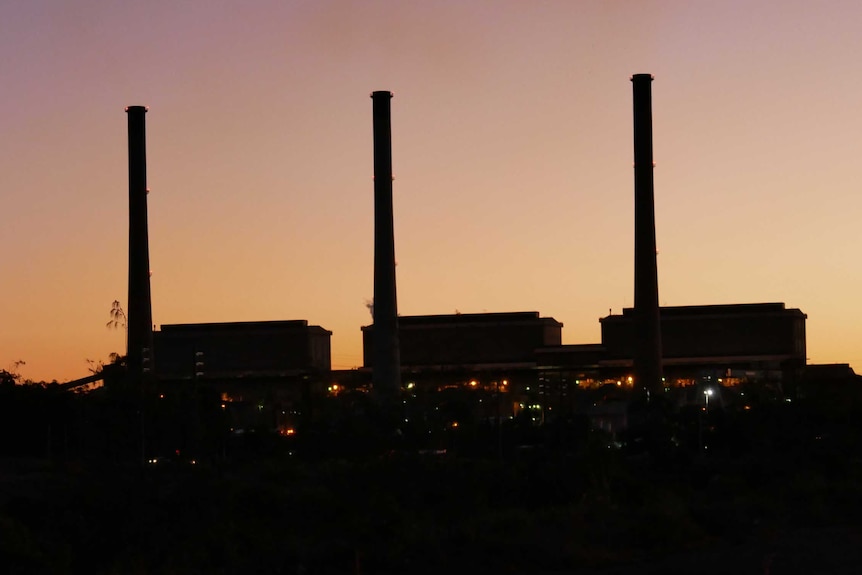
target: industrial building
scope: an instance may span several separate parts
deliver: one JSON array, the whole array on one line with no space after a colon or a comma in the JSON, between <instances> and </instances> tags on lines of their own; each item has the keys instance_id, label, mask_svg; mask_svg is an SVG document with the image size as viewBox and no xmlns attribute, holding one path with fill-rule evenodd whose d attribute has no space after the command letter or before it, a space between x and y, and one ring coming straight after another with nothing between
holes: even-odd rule
<instances>
[{"instance_id":1,"label":"industrial building","mask_svg":"<svg viewBox=\"0 0 862 575\"><path fill-rule=\"evenodd\" d=\"M805 314L798 309L787 309L783 303L745 304L661 307L661 333L663 365L666 379L681 382L694 379L710 371L733 378L768 379L776 381L797 379L806 362L806 349ZM610 315L600 319L604 357L599 363L605 373L612 373L629 368L635 347L634 310L629 308L618 315Z\"/></svg>"},{"instance_id":2,"label":"industrial building","mask_svg":"<svg viewBox=\"0 0 862 575\"><path fill-rule=\"evenodd\" d=\"M189 383L195 383L194 389L204 389L219 398L231 431L236 432L257 428L273 429L285 434L291 433L299 416L307 408L311 396L321 391L330 373L331 358L330 343L332 332L303 320L274 321L162 325L160 330L154 332L155 369L162 396L186 389Z\"/></svg>"},{"instance_id":3,"label":"industrial building","mask_svg":"<svg viewBox=\"0 0 862 575\"><path fill-rule=\"evenodd\" d=\"M183 324L163 325L154 334L156 372L161 380L188 379L194 376L209 379L229 379L249 377L288 377L302 375L317 375L329 372L331 363L330 339L333 333L319 326L309 326L307 320L279 321Z\"/></svg>"},{"instance_id":4,"label":"industrial building","mask_svg":"<svg viewBox=\"0 0 862 575\"><path fill-rule=\"evenodd\" d=\"M409 370L425 369L446 370L465 368L535 367L535 353L538 348L560 345L563 324L550 317L540 317L539 312L513 312L507 313L459 314L448 315L399 316L399 336L402 368ZM374 326L363 326L364 367L373 368Z\"/></svg>"},{"instance_id":5,"label":"industrial building","mask_svg":"<svg viewBox=\"0 0 862 575\"><path fill-rule=\"evenodd\" d=\"M601 318L601 344L561 345L562 323L534 312L399 316L402 373L416 376L429 373L500 374L530 373L537 382L552 377L557 381L570 379L598 384L612 380L630 383L633 375L633 358L636 348L634 310L628 307L622 313ZM666 385L688 385L702 376L726 377L730 380L791 380L797 378L806 361L805 314L782 303L661 307L660 325ZM373 326L365 326L363 330L365 368L372 368Z\"/></svg>"}]
</instances>

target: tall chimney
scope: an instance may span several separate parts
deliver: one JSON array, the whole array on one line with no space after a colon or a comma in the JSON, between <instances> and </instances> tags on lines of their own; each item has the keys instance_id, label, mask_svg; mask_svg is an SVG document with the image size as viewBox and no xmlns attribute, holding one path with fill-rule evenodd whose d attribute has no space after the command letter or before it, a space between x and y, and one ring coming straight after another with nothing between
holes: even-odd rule
<instances>
[{"instance_id":1,"label":"tall chimney","mask_svg":"<svg viewBox=\"0 0 862 575\"><path fill-rule=\"evenodd\" d=\"M655 214L654 201L651 83L654 78L649 74L636 74L631 79L633 86L634 148L635 217L635 287L634 300L635 322L634 376L637 387L648 394L660 393L662 388L662 354L656 252Z\"/></svg>"},{"instance_id":2,"label":"tall chimney","mask_svg":"<svg viewBox=\"0 0 862 575\"><path fill-rule=\"evenodd\" d=\"M372 378L375 394L382 399L392 399L400 390L400 361L395 270L391 138L391 120L390 103L393 94L388 91L376 91L371 94L373 102L374 174L374 215L375 219L374 246L373 358Z\"/></svg>"},{"instance_id":3,"label":"tall chimney","mask_svg":"<svg viewBox=\"0 0 862 575\"><path fill-rule=\"evenodd\" d=\"M145 119L147 108L143 106L131 106L126 108L128 120L129 176L129 263L127 317L127 365L132 382L139 383L151 374L153 365L153 339L148 241L146 152Z\"/></svg>"}]
</instances>

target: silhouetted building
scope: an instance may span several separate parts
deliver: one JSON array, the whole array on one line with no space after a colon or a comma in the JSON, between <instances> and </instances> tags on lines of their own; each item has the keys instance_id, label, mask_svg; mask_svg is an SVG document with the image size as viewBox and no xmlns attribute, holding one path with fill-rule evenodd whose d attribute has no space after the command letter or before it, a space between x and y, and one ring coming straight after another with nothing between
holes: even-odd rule
<instances>
[{"instance_id":1,"label":"silhouetted building","mask_svg":"<svg viewBox=\"0 0 862 575\"><path fill-rule=\"evenodd\" d=\"M798 309L787 309L783 303L747 304L661 307L661 339L663 343L663 361L668 379L693 377L711 370L719 376L780 379L798 376L806 361L805 314ZM621 315L610 315L600 319L605 358L599 363L605 373L612 373L614 367L621 368L620 374L630 367L637 345L634 309L626 308Z\"/></svg>"},{"instance_id":2,"label":"silhouetted building","mask_svg":"<svg viewBox=\"0 0 862 575\"><path fill-rule=\"evenodd\" d=\"M862 376L856 374L849 364L813 364L804 366L796 394L798 398L818 402L826 402L841 406L846 409L862 401Z\"/></svg>"},{"instance_id":3,"label":"silhouetted building","mask_svg":"<svg viewBox=\"0 0 862 575\"><path fill-rule=\"evenodd\" d=\"M536 312L465 314L400 317L399 332L403 373L463 373L462 381L487 373L489 379L520 373L519 381L531 381L540 386L566 382L591 385L619 381L626 386L632 383L637 340L634 309L626 308L623 313L600 318L602 339L600 344L561 345L561 323ZM805 314L798 309L787 309L783 303L661 307L661 327L666 385L687 385L702 377L727 378L728 382L747 380L787 381L797 379L806 362ZM373 367L373 326L364 326L363 330L364 368Z\"/></svg>"},{"instance_id":4,"label":"silhouetted building","mask_svg":"<svg viewBox=\"0 0 862 575\"><path fill-rule=\"evenodd\" d=\"M520 367L535 367L537 350L544 347L560 345L562 324L553 318L541 317L538 312L515 312L509 313L457 314L450 315L399 316L399 332L402 370L433 369ZM373 367L374 357L374 326L363 326L364 368Z\"/></svg>"},{"instance_id":5,"label":"silhouetted building","mask_svg":"<svg viewBox=\"0 0 862 575\"><path fill-rule=\"evenodd\" d=\"M189 379L196 376L200 379L273 378L326 373L330 371L331 361L330 340L333 333L319 326L309 326L306 320L186 324L164 325L154 335L157 358L156 368L160 379Z\"/></svg>"}]
</instances>

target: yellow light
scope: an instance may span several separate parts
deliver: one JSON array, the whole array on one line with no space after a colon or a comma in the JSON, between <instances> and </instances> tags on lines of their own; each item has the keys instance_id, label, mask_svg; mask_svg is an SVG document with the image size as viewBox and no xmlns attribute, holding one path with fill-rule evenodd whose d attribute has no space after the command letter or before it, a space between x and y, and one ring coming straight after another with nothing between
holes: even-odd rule
<instances>
[{"instance_id":1,"label":"yellow light","mask_svg":"<svg viewBox=\"0 0 862 575\"><path fill-rule=\"evenodd\" d=\"M632 376L628 376L627 381L628 384L632 384L633 382L633 378Z\"/></svg>"},{"instance_id":2,"label":"yellow light","mask_svg":"<svg viewBox=\"0 0 862 575\"><path fill-rule=\"evenodd\" d=\"M502 384L505 386L506 385L508 385L508 380L503 380Z\"/></svg>"},{"instance_id":3,"label":"yellow light","mask_svg":"<svg viewBox=\"0 0 862 575\"><path fill-rule=\"evenodd\" d=\"M458 423L457 421L453 422L452 422L451 426L454 428L457 428L459 424Z\"/></svg>"},{"instance_id":4,"label":"yellow light","mask_svg":"<svg viewBox=\"0 0 862 575\"><path fill-rule=\"evenodd\" d=\"M470 386L472 387L476 387L477 385L477 381L475 380L471 380L469 383Z\"/></svg>"},{"instance_id":5,"label":"yellow light","mask_svg":"<svg viewBox=\"0 0 862 575\"><path fill-rule=\"evenodd\" d=\"M337 384L333 384L332 386L332 390L334 391L338 391L339 387Z\"/></svg>"}]
</instances>

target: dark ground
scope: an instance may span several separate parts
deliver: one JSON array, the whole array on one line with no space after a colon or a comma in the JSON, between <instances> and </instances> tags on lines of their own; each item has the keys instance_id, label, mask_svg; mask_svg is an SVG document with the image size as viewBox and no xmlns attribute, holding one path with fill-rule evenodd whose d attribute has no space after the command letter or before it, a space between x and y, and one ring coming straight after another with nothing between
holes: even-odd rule
<instances>
[{"instance_id":1,"label":"dark ground","mask_svg":"<svg viewBox=\"0 0 862 575\"><path fill-rule=\"evenodd\" d=\"M651 458L607 451L564 460L551 454L536 454L505 462L396 454L370 460L305 462L286 456L221 467L178 463L145 469L9 460L0 467L0 561L5 573L183 573L522 573L526 574L577 573L596 575L711 573L793 574L862 572L862 532L858 518L862 508L862 487L856 465L843 466L833 475L823 462L800 466L785 458L747 458L736 462L700 461L658 464Z\"/></svg>"}]
</instances>

